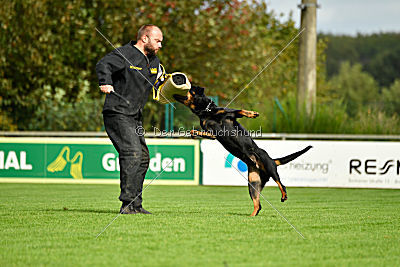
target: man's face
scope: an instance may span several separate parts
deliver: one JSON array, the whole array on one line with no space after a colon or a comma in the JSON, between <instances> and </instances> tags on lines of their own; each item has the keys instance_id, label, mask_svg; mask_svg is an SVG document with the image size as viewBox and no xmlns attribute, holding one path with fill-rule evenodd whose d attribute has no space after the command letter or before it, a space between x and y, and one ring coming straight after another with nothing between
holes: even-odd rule
<instances>
[{"instance_id":1,"label":"man's face","mask_svg":"<svg viewBox=\"0 0 400 267\"><path fill-rule=\"evenodd\" d=\"M146 55L151 57L152 56L156 55L157 52L161 49L162 45L163 36L161 30L155 27L153 27L153 28L146 37L147 42L145 43L144 48Z\"/></svg>"}]
</instances>

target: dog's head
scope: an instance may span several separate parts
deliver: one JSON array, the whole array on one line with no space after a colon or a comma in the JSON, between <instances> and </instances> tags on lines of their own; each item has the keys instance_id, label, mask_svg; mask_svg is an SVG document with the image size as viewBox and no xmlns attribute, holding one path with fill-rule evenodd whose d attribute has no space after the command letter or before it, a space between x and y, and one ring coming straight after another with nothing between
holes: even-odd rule
<instances>
[{"instance_id":1,"label":"dog's head","mask_svg":"<svg viewBox=\"0 0 400 267\"><path fill-rule=\"evenodd\" d=\"M192 86L190 90L187 92L186 96L176 95L174 95L174 98L179 102L187 106L195 113L203 110L207 108L212 100L205 95L204 92L204 88L197 86Z\"/></svg>"},{"instance_id":2,"label":"dog's head","mask_svg":"<svg viewBox=\"0 0 400 267\"><path fill-rule=\"evenodd\" d=\"M204 88L197 86L192 86L190 90L189 91L189 92L191 95L195 95L204 96Z\"/></svg>"}]
</instances>

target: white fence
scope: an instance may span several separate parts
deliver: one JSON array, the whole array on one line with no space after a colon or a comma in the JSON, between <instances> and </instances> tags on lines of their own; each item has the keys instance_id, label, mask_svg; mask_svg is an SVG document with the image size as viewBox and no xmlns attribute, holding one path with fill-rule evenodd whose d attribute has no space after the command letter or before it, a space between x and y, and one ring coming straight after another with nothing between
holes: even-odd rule
<instances>
[{"instance_id":1,"label":"white fence","mask_svg":"<svg viewBox=\"0 0 400 267\"><path fill-rule=\"evenodd\" d=\"M290 163L277 168L283 183L288 186L311 187L338 187L361 188L400 188L400 142L372 142L350 141L286 141L256 140L257 144L266 151L273 158L278 158L302 149L309 145L314 146L311 150ZM247 166L224 149L217 141L206 140L201 142L201 150L203 154L203 185L247 185ZM267 185L276 186L272 180Z\"/></svg>"}]
</instances>

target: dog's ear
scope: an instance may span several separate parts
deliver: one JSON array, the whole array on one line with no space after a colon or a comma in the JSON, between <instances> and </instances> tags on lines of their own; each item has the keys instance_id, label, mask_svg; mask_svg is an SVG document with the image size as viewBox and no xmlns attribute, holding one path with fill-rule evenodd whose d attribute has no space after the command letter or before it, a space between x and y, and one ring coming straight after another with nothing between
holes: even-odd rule
<instances>
[{"instance_id":1,"label":"dog's ear","mask_svg":"<svg viewBox=\"0 0 400 267\"><path fill-rule=\"evenodd\" d=\"M199 87L199 95L204 95L204 91L205 89L201 87Z\"/></svg>"},{"instance_id":2,"label":"dog's ear","mask_svg":"<svg viewBox=\"0 0 400 267\"><path fill-rule=\"evenodd\" d=\"M192 87L194 89L194 93L198 95L204 95L204 88L198 86L194 86L194 88Z\"/></svg>"},{"instance_id":3,"label":"dog's ear","mask_svg":"<svg viewBox=\"0 0 400 267\"><path fill-rule=\"evenodd\" d=\"M193 95L204 95L204 88L197 86L191 86L191 89L188 91Z\"/></svg>"}]
</instances>

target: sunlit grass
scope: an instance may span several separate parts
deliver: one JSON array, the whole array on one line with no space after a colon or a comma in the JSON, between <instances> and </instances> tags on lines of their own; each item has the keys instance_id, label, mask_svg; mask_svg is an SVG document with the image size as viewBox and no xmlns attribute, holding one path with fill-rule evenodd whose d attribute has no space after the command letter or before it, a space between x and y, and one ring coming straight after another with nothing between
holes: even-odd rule
<instances>
[{"instance_id":1,"label":"sunlit grass","mask_svg":"<svg viewBox=\"0 0 400 267\"><path fill-rule=\"evenodd\" d=\"M96 239L97 235L118 215L120 204L117 199L119 188L115 185L61 185L39 184L0 184L1 228L1 266L51 265L84 266L233 266L265 266L269 265L302 266L365 266L396 266L400 260L400 190L345 189L288 188L289 200L281 204L279 189L267 187L263 192L264 196L290 220L307 239L303 239L262 199L263 209L257 217L251 218L252 205L246 187L164 186L150 186L144 193L144 207L154 215L121 215Z\"/></svg>"}]
</instances>

